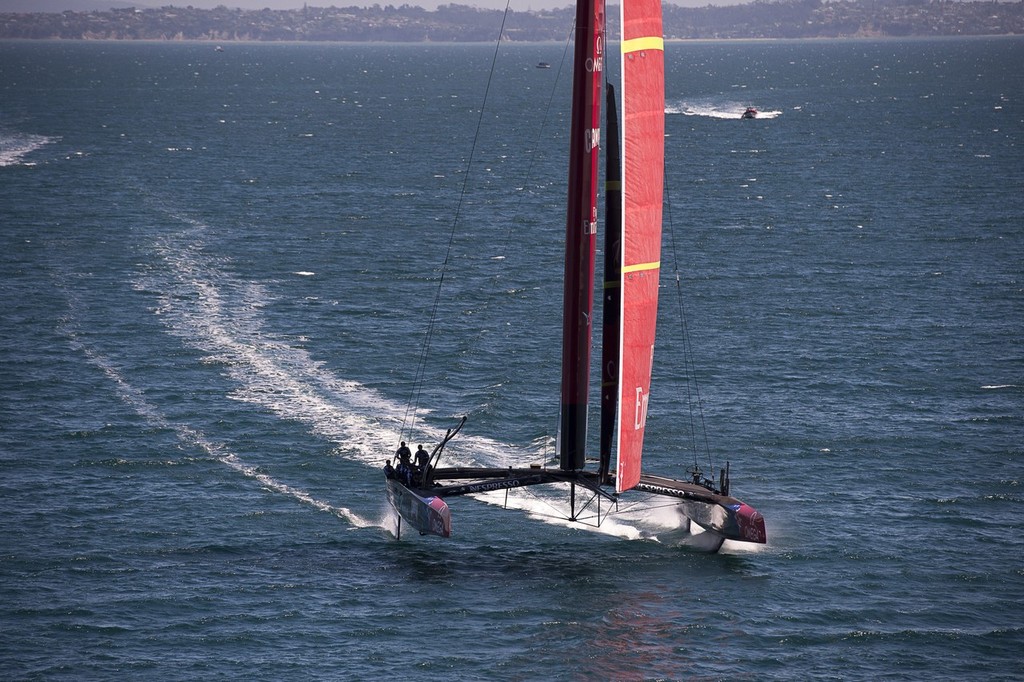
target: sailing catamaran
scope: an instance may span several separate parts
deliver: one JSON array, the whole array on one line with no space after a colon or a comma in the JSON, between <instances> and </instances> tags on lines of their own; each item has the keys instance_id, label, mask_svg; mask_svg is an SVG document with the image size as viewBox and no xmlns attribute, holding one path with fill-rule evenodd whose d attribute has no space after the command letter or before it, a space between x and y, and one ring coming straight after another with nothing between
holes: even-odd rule
<instances>
[{"instance_id":1,"label":"sailing catamaran","mask_svg":"<svg viewBox=\"0 0 1024 682\"><path fill-rule=\"evenodd\" d=\"M455 496L547 484L569 484L569 519L576 520L593 504L600 523L602 499L615 509L621 496L631 490L673 499L685 517L718 537L716 550L725 539L758 543L767 542L762 514L729 495L728 465L715 483L694 467L691 480L684 481L641 473L641 463L653 361L660 265L664 162L664 51L660 0L623 0L620 8L622 125L618 125L613 86L608 86L607 120L605 254L603 297L601 441L598 469L586 470L587 422L595 280L602 89L605 84L605 10L603 0L577 0L565 258L561 391L557 468L524 468L438 467L445 445L461 430L466 418L437 445L425 466L404 476L388 473L387 497L401 518L421 533L450 537L452 516L445 500ZM613 451L617 457L615 471L610 470Z\"/></svg>"}]
</instances>

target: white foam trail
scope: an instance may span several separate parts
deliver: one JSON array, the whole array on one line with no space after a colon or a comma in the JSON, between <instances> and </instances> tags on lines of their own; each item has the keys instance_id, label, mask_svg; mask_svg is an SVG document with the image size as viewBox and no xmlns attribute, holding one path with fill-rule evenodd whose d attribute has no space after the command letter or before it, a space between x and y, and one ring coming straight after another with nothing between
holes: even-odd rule
<instances>
[{"instance_id":1,"label":"white foam trail","mask_svg":"<svg viewBox=\"0 0 1024 682\"><path fill-rule=\"evenodd\" d=\"M233 453L227 451L220 445L210 440L201 432L187 425L169 421L139 390L130 384L112 362L80 341L76 332L65 322L63 330L73 348L83 353L90 363L99 368L114 384L121 399L152 425L173 431L183 445L200 449L211 457L239 473L258 482L268 489L291 497L318 510L330 513L347 522L355 528L380 527L380 523L375 523L344 507L339 507L317 499L305 492L277 480L255 467L247 465Z\"/></svg>"},{"instance_id":2,"label":"white foam trail","mask_svg":"<svg viewBox=\"0 0 1024 682\"><path fill-rule=\"evenodd\" d=\"M149 273L135 284L137 288L157 293L160 303L156 310L170 332L205 354L206 361L223 365L227 374L239 385L230 397L257 405L287 419L306 424L311 431L343 447L346 458L379 467L396 445L406 407L355 381L339 379L303 349L294 347L263 328L262 309L271 298L265 287L255 283L240 281L222 270L222 261L203 252L202 243L203 222L172 212L171 217L189 226L182 234L167 236L155 247L168 266ZM517 451L497 441L460 435L459 449L473 451L473 459L458 463L498 466L525 458L536 462L537 454ZM442 434L422 428L406 439L434 443Z\"/></svg>"},{"instance_id":3,"label":"white foam trail","mask_svg":"<svg viewBox=\"0 0 1024 682\"><path fill-rule=\"evenodd\" d=\"M57 141L62 138L39 135L4 131L0 131L0 167L19 165L36 165L24 161L24 157L30 153L46 145Z\"/></svg>"}]
</instances>

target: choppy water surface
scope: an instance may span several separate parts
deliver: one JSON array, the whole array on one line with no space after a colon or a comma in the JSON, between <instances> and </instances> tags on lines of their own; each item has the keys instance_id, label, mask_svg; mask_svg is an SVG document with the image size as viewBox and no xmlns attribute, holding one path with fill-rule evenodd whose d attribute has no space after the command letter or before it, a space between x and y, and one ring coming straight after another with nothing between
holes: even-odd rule
<instances>
[{"instance_id":1,"label":"choppy water surface","mask_svg":"<svg viewBox=\"0 0 1024 682\"><path fill-rule=\"evenodd\" d=\"M453 500L455 538L394 538L379 467L399 438L457 206L459 215L412 441L436 442L462 413L471 419L449 455L453 461L515 466L548 458L557 418L567 81L558 73L559 47L522 45L503 48L468 180L465 173L493 47L476 46L205 45L0 43L0 621L0 668L11 678L373 678L434 674L458 679L645 678L1014 679L1021 663L1024 590L1022 515L1024 113L1021 39L966 40L668 44L666 284L645 469L681 477L692 461L673 270L679 268L713 464L731 460L734 492L766 515L770 543L761 549L728 544L718 556L698 552L662 509L626 514L599 531L551 520L549 496L515 493L509 511L470 498ZM736 119L747 105L767 114L757 121Z\"/></svg>"}]
</instances>

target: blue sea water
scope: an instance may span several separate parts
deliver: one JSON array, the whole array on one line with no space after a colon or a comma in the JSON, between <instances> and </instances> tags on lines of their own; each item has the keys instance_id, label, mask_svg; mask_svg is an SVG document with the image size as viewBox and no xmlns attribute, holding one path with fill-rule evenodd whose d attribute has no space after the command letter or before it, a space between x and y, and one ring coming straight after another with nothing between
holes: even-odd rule
<instances>
[{"instance_id":1,"label":"blue sea water","mask_svg":"<svg viewBox=\"0 0 1024 682\"><path fill-rule=\"evenodd\" d=\"M395 535L379 468L400 437L432 444L465 413L470 421L451 447L449 462L520 466L550 458L557 415L567 102L569 87L559 45L504 46L482 111L493 46L291 45L108 43L0 43L0 672L8 679L371 679L440 675L456 679L1019 679L1024 656L1024 462L1024 40L977 39L670 43L667 47L667 200L662 311L645 469L682 478L693 461L674 270L679 272L711 459L732 462L733 492L765 515L770 540L764 547L727 543L719 554L702 553L663 509L630 510L597 528L552 519L557 498L538 492L488 500L453 499L453 539ZM415 424L408 411L429 321L437 313ZM737 120L746 105L763 111L758 121Z\"/></svg>"}]
</instances>

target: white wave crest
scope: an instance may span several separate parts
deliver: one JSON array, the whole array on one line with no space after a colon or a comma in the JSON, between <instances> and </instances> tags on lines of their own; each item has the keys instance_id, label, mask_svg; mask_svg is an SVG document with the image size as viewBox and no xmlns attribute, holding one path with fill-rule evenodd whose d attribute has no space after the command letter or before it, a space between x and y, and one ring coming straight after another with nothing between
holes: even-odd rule
<instances>
[{"instance_id":1,"label":"white wave crest","mask_svg":"<svg viewBox=\"0 0 1024 682\"><path fill-rule=\"evenodd\" d=\"M36 164L25 161L25 157L32 152L48 144L59 141L60 137L50 137L41 135L4 131L0 130L0 167L20 165L31 166Z\"/></svg>"}]
</instances>

